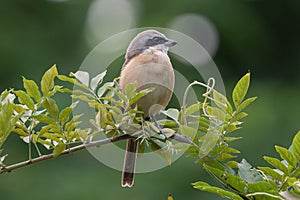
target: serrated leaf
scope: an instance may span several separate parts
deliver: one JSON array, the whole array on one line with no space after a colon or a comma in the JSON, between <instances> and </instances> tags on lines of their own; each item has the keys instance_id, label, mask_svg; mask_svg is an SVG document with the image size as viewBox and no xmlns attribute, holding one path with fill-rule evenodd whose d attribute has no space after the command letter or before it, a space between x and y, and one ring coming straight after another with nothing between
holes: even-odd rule
<instances>
[{"instance_id":1,"label":"serrated leaf","mask_svg":"<svg viewBox=\"0 0 300 200\"><path fill-rule=\"evenodd\" d=\"M238 113L245 109L245 108L257 99L257 97L251 97L249 98L248 98L245 100L237 107L237 111L236 112Z\"/></svg>"},{"instance_id":2,"label":"serrated leaf","mask_svg":"<svg viewBox=\"0 0 300 200\"><path fill-rule=\"evenodd\" d=\"M54 158L60 155L66 148L66 144L62 143L58 143L55 147L53 151L53 156Z\"/></svg>"},{"instance_id":3,"label":"serrated leaf","mask_svg":"<svg viewBox=\"0 0 300 200\"><path fill-rule=\"evenodd\" d=\"M99 74L93 78L91 80L91 88L94 92L96 88L101 84L103 79L105 76L107 71L105 69L105 71Z\"/></svg>"},{"instance_id":4,"label":"serrated leaf","mask_svg":"<svg viewBox=\"0 0 300 200\"><path fill-rule=\"evenodd\" d=\"M265 175L269 176L275 180L282 181L283 179L283 177L278 173L271 168L269 167L258 167L258 169L262 171Z\"/></svg>"},{"instance_id":5,"label":"serrated leaf","mask_svg":"<svg viewBox=\"0 0 300 200\"><path fill-rule=\"evenodd\" d=\"M286 166L279 160L276 158L269 157L267 156L262 157L265 159L263 160L266 160L269 164L278 169L287 175L288 175L288 170Z\"/></svg>"},{"instance_id":6,"label":"serrated leaf","mask_svg":"<svg viewBox=\"0 0 300 200\"><path fill-rule=\"evenodd\" d=\"M23 85L26 90L28 95L33 98L38 102L40 102L41 98L41 93L40 95L39 89L36 83L32 80L27 80L24 76L23 79Z\"/></svg>"},{"instance_id":7,"label":"serrated leaf","mask_svg":"<svg viewBox=\"0 0 300 200\"><path fill-rule=\"evenodd\" d=\"M293 154L299 163L300 163L300 132L299 130L293 139L292 144L292 148Z\"/></svg>"},{"instance_id":8,"label":"serrated leaf","mask_svg":"<svg viewBox=\"0 0 300 200\"><path fill-rule=\"evenodd\" d=\"M275 148L277 152L278 152L280 156L283 160L287 161L288 164L295 168L297 166L297 162L293 154L287 149L283 147L277 146L276 144Z\"/></svg>"},{"instance_id":9,"label":"serrated leaf","mask_svg":"<svg viewBox=\"0 0 300 200\"><path fill-rule=\"evenodd\" d=\"M58 112L58 107L54 99L50 98L45 98L42 104L52 116L55 120L57 118Z\"/></svg>"},{"instance_id":10,"label":"serrated leaf","mask_svg":"<svg viewBox=\"0 0 300 200\"><path fill-rule=\"evenodd\" d=\"M58 74L57 70L56 65L53 65L50 69L45 72L42 78L41 83L41 87L42 93L45 95L43 96L47 96L49 92L54 86L54 78L58 76Z\"/></svg>"},{"instance_id":11,"label":"serrated leaf","mask_svg":"<svg viewBox=\"0 0 300 200\"><path fill-rule=\"evenodd\" d=\"M263 181L263 179L259 172L255 169L244 159L241 159L243 160L239 163L238 164L238 173L241 178L247 183L255 183L261 181Z\"/></svg>"},{"instance_id":12,"label":"serrated leaf","mask_svg":"<svg viewBox=\"0 0 300 200\"><path fill-rule=\"evenodd\" d=\"M34 110L34 103L33 101L27 93L21 90L17 90L19 91L14 91L14 92L17 96L19 101L21 104L25 104L29 109Z\"/></svg>"},{"instance_id":13,"label":"serrated leaf","mask_svg":"<svg viewBox=\"0 0 300 200\"><path fill-rule=\"evenodd\" d=\"M243 200L243 198L236 194L232 192L225 190L224 189L213 186L211 186L207 183L199 181L192 184L194 188L204 191L205 191L217 194L223 197L224 197L235 200Z\"/></svg>"},{"instance_id":14,"label":"serrated leaf","mask_svg":"<svg viewBox=\"0 0 300 200\"><path fill-rule=\"evenodd\" d=\"M248 90L250 82L250 72L248 72L240 79L233 90L232 96L233 102L236 108L240 105L244 98Z\"/></svg>"}]
</instances>

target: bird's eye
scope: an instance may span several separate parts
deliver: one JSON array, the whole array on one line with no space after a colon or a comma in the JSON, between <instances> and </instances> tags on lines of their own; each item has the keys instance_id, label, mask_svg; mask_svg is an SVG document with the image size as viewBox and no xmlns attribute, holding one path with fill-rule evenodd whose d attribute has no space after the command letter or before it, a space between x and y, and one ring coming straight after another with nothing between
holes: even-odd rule
<instances>
[{"instance_id":1,"label":"bird's eye","mask_svg":"<svg viewBox=\"0 0 300 200\"><path fill-rule=\"evenodd\" d=\"M158 37L154 37L153 40L154 42L159 43L161 40L162 39Z\"/></svg>"}]
</instances>

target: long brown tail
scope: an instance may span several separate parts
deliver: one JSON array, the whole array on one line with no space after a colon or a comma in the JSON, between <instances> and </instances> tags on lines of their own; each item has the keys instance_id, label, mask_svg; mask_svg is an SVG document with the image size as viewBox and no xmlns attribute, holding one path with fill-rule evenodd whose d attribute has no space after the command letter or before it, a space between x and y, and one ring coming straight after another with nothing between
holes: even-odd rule
<instances>
[{"instance_id":1,"label":"long brown tail","mask_svg":"<svg viewBox=\"0 0 300 200\"><path fill-rule=\"evenodd\" d=\"M137 155L138 143L135 139L129 139L127 142L126 149L126 153L125 153L123 169L122 174L122 187L127 187L125 186L131 187L134 183L134 176L136 160Z\"/></svg>"}]
</instances>

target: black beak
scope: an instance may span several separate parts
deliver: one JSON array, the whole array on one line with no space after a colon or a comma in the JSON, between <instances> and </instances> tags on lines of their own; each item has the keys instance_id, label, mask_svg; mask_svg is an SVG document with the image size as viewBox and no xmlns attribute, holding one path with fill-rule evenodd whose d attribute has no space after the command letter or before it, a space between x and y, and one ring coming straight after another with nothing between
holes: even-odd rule
<instances>
[{"instance_id":1,"label":"black beak","mask_svg":"<svg viewBox=\"0 0 300 200\"><path fill-rule=\"evenodd\" d=\"M174 40L169 39L164 43L167 47L171 47L176 45L178 43Z\"/></svg>"}]
</instances>

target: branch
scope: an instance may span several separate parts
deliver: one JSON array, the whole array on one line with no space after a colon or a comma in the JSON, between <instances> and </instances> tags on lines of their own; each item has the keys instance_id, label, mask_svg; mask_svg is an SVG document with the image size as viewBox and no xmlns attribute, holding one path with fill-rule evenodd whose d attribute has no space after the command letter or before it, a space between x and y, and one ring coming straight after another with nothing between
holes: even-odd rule
<instances>
[{"instance_id":1,"label":"branch","mask_svg":"<svg viewBox=\"0 0 300 200\"><path fill-rule=\"evenodd\" d=\"M115 142L132 138L136 138L137 137L127 134L117 136L103 139L104 140L99 140L86 143L64 150L59 156L64 155L70 154L77 151L84 149L88 147L98 147L102 145ZM43 155L39 157L29 160L6 166L0 168L0 174L7 172L11 172L12 170L20 168L26 166L43 161L51 159L55 157L53 153L51 154ZM194 144L194 143L184 136L183 136L179 134L175 133L171 138L178 141L179 142L181 142L189 144Z\"/></svg>"},{"instance_id":2,"label":"branch","mask_svg":"<svg viewBox=\"0 0 300 200\"><path fill-rule=\"evenodd\" d=\"M67 149L60 154L61 155L71 154L72 153L86 148L87 147L92 147L94 146L98 147L101 145L123 140L128 139L133 137L133 136L126 134L109 138L107 138L102 140L94 141L86 143ZM15 169L30 165L36 163L54 158L55 157L53 153L51 154L43 155L39 157L29 160L14 164L0 168L0 174L4 173L5 172L10 172Z\"/></svg>"}]
</instances>

